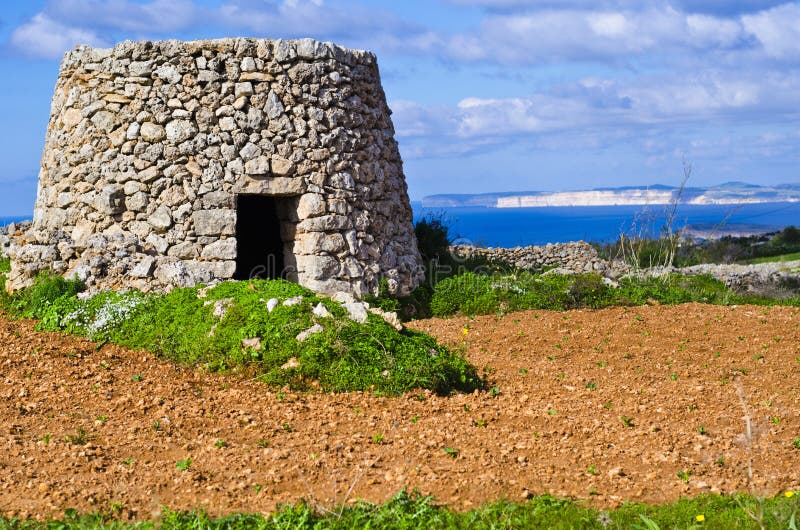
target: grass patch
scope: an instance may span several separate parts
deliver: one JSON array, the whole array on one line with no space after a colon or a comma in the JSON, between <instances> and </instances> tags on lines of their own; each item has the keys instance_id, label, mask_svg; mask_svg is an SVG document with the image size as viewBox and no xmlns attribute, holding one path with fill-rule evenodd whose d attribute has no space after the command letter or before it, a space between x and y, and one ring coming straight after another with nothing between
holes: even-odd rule
<instances>
[{"instance_id":1,"label":"grass patch","mask_svg":"<svg viewBox=\"0 0 800 530\"><path fill-rule=\"evenodd\" d=\"M762 257L751 259L741 261L740 263L745 264L756 264L778 262L782 262L800 260L800 252L793 253L774 256L770 256Z\"/></svg>"},{"instance_id":2,"label":"grass patch","mask_svg":"<svg viewBox=\"0 0 800 530\"><path fill-rule=\"evenodd\" d=\"M159 521L135 522L116 522L111 516L78 514L71 510L59 521L42 522L13 519L0 519L0 530L34 530L56 528L63 530L113 529L214 530L276 529L281 528L331 530L362 528L437 529L504 529L519 528L542 529L643 529L701 528L752 529L761 527L745 510L757 513L760 505L764 516L764 528L790 528L794 523L798 506L797 496L760 499L744 496L705 495L664 505L626 504L614 510L600 511L586 506L582 503L545 496L536 497L521 503L501 501L488 504L467 512L456 512L437 505L432 498L402 492L387 502L379 505L363 502L333 510L321 511L304 502L293 505L284 505L273 515L237 514L215 519L199 512L165 512Z\"/></svg>"},{"instance_id":3,"label":"grass patch","mask_svg":"<svg viewBox=\"0 0 800 530\"><path fill-rule=\"evenodd\" d=\"M520 272L515 274L491 275L468 273L443 280L435 286L430 307L435 316L446 316L458 313L474 315L530 309L561 310L585 307L594 308L639 305L650 303L673 304L696 302L723 305L748 303L763 305L787 305L800 306L800 298L781 300L740 296L729 289L721 282L709 276L689 276L673 275L667 278L628 278L621 280L618 287L607 285L599 274L586 274L570 276Z\"/></svg>"},{"instance_id":4,"label":"grass patch","mask_svg":"<svg viewBox=\"0 0 800 530\"><path fill-rule=\"evenodd\" d=\"M466 361L462 354L440 345L429 335L411 330L397 331L378 316L369 313L366 323L353 322L340 304L295 284L280 280L257 280L245 282L223 282L212 288L179 288L168 294L146 294L138 291L102 292L86 299L77 297L81 284L53 276L40 276L32 286L14 295L6 306L13 315L40 319L36 329L47 331L63 331L135 349L143 349L174 361L196 365L217 371L235 371L259 378L273 386L334 391L372 390L379 393L396 394L415 388L427 388L443 394L456 390L471 391L483 384L475 368ZM319 331L300 341L296 337L315 326ZM328 313L317 316L311 311L321 303ZM267 302L273 298L279 301L272 311L268 311ZM296 303L283 304L292 298Z\"/></svg>"}]
</instances>

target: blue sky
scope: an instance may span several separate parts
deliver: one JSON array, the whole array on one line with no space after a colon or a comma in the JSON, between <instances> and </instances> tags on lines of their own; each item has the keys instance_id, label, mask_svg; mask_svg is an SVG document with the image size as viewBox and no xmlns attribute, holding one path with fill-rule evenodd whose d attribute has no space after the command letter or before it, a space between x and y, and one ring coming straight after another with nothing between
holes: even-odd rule
<instances>
[{"instance_id":1,"label":"blue sky","mask_svg":"<svg viewBox=\"0 0 800 530\"><path fill-rule=\"evenodd\" d=\"M800 3L764 0L405 0L49 0L3 3L0 12L0 67L4 73L0 89L0 156L5 163L0 175L0 216L31 212L52 92L62 52L79 43L108 47L123 39L186 39L238 36L277 38L310 37L377 52L413 200L432 193L522 190L555 190L653 183L678 184L683 158L694 165L692 185L711 185L735 179L768 185L800 180Z\"/></svg>"}]
</instances>

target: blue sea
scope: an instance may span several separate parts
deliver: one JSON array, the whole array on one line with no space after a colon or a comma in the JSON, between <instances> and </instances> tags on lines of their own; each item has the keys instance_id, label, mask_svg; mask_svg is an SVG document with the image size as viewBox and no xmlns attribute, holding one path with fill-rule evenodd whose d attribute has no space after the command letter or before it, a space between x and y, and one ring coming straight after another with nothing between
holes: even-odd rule
<instances>
[{"instance_id":1,"label":"blue sea","mask_svg":"<svg viewBox=\"0 0 800 530\"><path fill-rule=\"evenodd\" d=\"M479 245L508 247L573 241L608 242L618 239L621 233L630 234L631 230L646 228L650 235L657 236L664 223L666 205L639 206L602 206L515 208L504 209L481 207L425 208L418 202L412 202L415 221L430 214L443 216L450 227L450 235ZM788 225L800 226L800 203L765 203L759 204L711 206L679 205L672 226L712 231L722 235L727 230L741 232L762 232L777 231Z\"/></svg>"}]
</instances>

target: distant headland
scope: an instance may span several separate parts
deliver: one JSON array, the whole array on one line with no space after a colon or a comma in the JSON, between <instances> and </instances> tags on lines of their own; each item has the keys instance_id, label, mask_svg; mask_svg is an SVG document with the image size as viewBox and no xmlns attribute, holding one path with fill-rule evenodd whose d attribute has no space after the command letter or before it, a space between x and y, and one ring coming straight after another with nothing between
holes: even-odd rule
<instances>
[{"instance_id":1,"label":"distant headland","mask_svg":"<svg viewBox=\"0 0 800 530\"><path fill-rule=\"evenodd\" d=\"M680 204L701 205L715 205L800 202L800 183L765 186L756 185L740 182L730 182L706 188L696 187L681 188L664 185L640 186L631 186L612 188L597 188L589 190L554 192L535 191L523 192L506 192L475 194L440 194L427 196L422 199L422 207L454 207L477 206L497 208L544 207L641 205L670 204L677 199Z\"/></svg>"}]
</instances>

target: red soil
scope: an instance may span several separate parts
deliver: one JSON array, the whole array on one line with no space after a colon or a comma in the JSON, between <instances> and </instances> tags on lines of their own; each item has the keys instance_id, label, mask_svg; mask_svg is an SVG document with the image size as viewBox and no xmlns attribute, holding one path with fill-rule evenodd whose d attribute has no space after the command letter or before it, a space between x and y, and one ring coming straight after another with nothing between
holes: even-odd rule
<instances>
[{"instance_id":1,"label":"red soil","mask_svg":"<svg viewBox=\"0 0 800 530\"><path fill-rule=\"evenodd\" d=\"M528 311L501 316L420 321L411 325L464 350L472 362L485 369L496 391L446 397L414 392L395 399L364 394L314 395L271 391L259 382L179 367L146 354L57 334L34 332L32 321L0 321L0 514L42 518L62 515L65 508L144 519L156 516L161 507L203 509L213 514L271 511L277 503L304 498L324 506L361 498L382 502L403 488L416 488L460 510L503 497L514 500L541 493L589 500L598 506L613 506L625 500L659 503L703 492L749 491L770 495L786 489L800 489L800 450L792 445L800 433L800 312L797 308L721 307L692 304L562 312ZM753 440L746 439L743 403L753 427ZM176 469L177 462L192 459L188 470Z\"/></svg>"}]
</instances>

